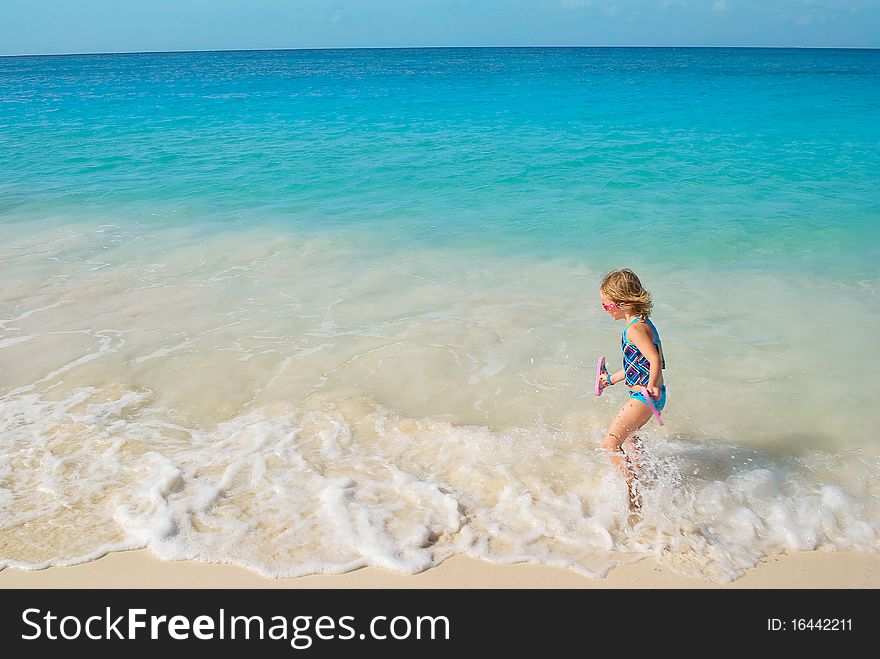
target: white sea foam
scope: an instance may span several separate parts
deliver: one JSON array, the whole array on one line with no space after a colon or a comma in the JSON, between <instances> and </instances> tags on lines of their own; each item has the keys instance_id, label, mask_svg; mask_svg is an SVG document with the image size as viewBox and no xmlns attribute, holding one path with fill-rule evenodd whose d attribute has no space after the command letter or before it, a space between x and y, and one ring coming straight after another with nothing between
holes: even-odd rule
<instances>
[{"instance_id":1,"label":"white sea foam","mask_svg":"<svg viewBox=\"0 0 880 659\"><path fill-rule=\"evenodd\" d=\"M630 528L622 483L608 468L597 427L577 435L536 428L494 432L483 426L457 426L439 419L408 419L363 399L332 402L316 396L304 408L257 409L206 429L163 423L148 391L82 388L60 402L25 394L2 402L2 516L4 565L32 568L87 560L113 549L147 547L160 557L239 563L274 577L346 570L369 564L404 572L418 572L460 552L499 562L533 561L570 567L586 575L602 576L616 563L652 554L682 573L723 581L733 579L764 556L790 549L846 549L877 551L880 523L876 487L869 481L878 464L860 453L777 458L752 452L718 442L711 446L662 437L655 429L644 433L654 482L645 490L643 518Z\"/></svg>"}]
</instances>

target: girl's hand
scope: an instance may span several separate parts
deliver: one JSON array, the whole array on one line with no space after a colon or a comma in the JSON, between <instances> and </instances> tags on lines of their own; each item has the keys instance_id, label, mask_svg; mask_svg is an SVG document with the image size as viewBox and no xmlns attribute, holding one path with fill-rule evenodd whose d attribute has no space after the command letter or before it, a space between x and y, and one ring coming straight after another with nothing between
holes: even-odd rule
<instances>
[{"instance_id":1,"label":"girl's hand","mask_svg":"<svg viewBox=\"0 0 880 659\"><path fill-rule=\"evenodd\" d=\"M646 386L645 388L649 396L653 399L659 399L661 395L660 388L655 386Z\"/></svg>"},{"instance_id":2,"label":"girl's hand","mask_svg":"<svg viewBox=\"0 0 880 659\"><path fill-rule=\"evenodd\" d=\"M608 388L606 387L611 386L610 379L610 375L603 372L598 379L600 389Z\"/></svg>"}]
</instances>

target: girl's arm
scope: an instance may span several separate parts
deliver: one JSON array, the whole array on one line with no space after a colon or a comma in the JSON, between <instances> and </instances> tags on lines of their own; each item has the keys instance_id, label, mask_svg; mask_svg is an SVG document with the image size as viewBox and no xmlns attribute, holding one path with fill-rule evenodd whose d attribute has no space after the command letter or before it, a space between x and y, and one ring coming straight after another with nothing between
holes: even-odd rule
<instances>
[{"instance_id":1,"label":"girl's arm","mask_svg":"<svg viewBox=\"0 0 880 659\"><path fill-rule=\"evenodd\" d=\"M648 360L650 365L649 381L647 386L649 392L653 398L659 398L660 394L659 387L661 376L661 358L659 352L653 342L653 336L647 324L638 323L630 326L627 330L628 340L636 346L639 350Z\"/></svg>"}]
</instances>

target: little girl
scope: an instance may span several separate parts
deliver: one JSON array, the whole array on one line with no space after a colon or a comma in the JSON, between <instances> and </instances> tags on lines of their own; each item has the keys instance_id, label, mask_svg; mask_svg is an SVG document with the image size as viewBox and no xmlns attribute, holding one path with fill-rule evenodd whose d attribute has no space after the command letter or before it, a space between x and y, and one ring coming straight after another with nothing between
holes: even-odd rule
<instances>
[{"instance_id":1,"label":"little girl","mask_svg":"<svg viewBox=\"0 0 880 659\"><path fill-rule=\"evenodd\" d=\"M640 440L631 434L642 427L653 415L643 396L650 396L656 409L663 410L666 402L666 391L662 371L665 365L659 333L649 318L652 307L652 298L633 271L627 268L609 272L600 283L600 296L603 309L615 320L627 320L622 334L623 370L599 375L599 387L604 388L624 381L629 388L629 399L612 423L602 443L603 448L609 451L611 462L626 480L630 509L635 511L641 507L641 498L638 489L637 471L640 466Z\"/></svg>"}]
</instances>

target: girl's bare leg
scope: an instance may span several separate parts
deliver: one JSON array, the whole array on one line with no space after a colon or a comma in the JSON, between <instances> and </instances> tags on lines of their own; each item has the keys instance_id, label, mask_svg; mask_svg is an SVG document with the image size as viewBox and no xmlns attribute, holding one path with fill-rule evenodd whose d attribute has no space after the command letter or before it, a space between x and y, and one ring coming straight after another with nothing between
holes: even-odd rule
<instances>
[{"instance_id":1,"label":"girl's bare leg","mask_svg":"<svg viewBox=\"0 0 880 659\"><path fill-rule=\"evenodd\" d=\"M638 434L632 433L625 441L622 446L629 463L635 474L641 475L644 462L644 452L642 442Z\"/></svg>"},{"instance_id":2,"label":"girl's bare leg","mask_svg":"<svg viewBox=\"0 0 880 659\"><path fill-rule=\"evenodd\" d=\"M652 414L646 404L630 399L621 409L610 426L602 445L608 452L612 464L624 478L627 484L630 509L635 510L641 507L641 499L635 490L637 479L637 470L641 461L637 444L637 440L629 438L630 434L642 427L651 418ZM626 454L621 448L626 442Z\"/></svg>"}]
</instances>

